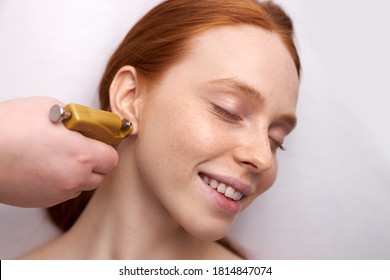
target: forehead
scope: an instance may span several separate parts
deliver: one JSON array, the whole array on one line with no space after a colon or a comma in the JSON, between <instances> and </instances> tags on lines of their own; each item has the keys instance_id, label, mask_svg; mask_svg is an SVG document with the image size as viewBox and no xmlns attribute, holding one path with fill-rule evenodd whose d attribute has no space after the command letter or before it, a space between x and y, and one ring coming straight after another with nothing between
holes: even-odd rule
<instances>
[{"instance_id":1,"label":"forehead","mask_svg":"<svg viewBox=\"0 0 390 280\"><path fill-rule=\"evenodd\" d=\"M290 96L297 96L299 80L295 65L291 55L277 34L258 27L247 25L236 25L232 26L221 27L208 30L196 36L189 41L189 46L190 50L186 60L187 65L196 69L196 77L204 82L208 79L219 79L232 78L241 80L256 88L260 91L272 95L278 95L278 93L288 94Z\"/></svg>"}]
</instances>

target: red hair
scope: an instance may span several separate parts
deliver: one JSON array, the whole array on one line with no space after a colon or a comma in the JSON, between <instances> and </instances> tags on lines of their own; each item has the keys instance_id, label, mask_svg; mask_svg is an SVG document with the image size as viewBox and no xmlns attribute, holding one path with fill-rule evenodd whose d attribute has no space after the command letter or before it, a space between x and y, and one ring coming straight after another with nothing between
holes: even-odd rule
<instances>
[{"instance_id":1,"label":"red hair","mask_svg":"<svg viewBox=\"0 0 390 280\"><path fill-rule=\"evenodd\" d=\"M283 43L290 53L294 61L298 75L300 75L300 60L293 39L293 25L291 20L279 6L269 1L260 3L253 0L168 0L157 6L148 13L130 30L109 61L100 83L100 100L102 109L109 109L109 89L114 76L122 66L129 65L135 67L140 78L150 84L156 83L165 71L184 57L190 48L189 40L204 31L222 26L245 24L259 27L279 35ZM49 208L49 213L52 220L63 230L69 229L77 219L90 199L92 192L84 192L79 197Z\"/></svg>"},{"instance_id":2,"label":"red hair","mask_svg":"<svg viewBox=\"0 0 390 280\"><path fill-rule=\"evenodd\" d=\"M128 33L109 61L100 85L100 99L102 108L109 108L109 87L116 73L122 66L129 65L134 66L139 74L150 83L155 82L165 70L184 57L190 47L188 43L191 38L204 31L221 26L243 24L254 25L278 34L294 60L298 74L300 73L300 60L293 39L293 23L281 8L270 1L260 3L253 0L169 0L157 6L144 16Z\"/></svg>"}]
</instances>

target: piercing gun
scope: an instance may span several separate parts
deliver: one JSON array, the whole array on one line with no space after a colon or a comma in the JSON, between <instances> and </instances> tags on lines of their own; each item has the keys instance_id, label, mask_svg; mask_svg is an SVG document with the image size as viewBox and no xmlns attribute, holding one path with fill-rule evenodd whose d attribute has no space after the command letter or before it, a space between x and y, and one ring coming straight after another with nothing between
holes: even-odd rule
<instances>
[{"instance_id":1,"label":"piercing gun","mask_svg":"<svg viewBox=\"0 0 390 280\"><path fill-rule=\"evenodd\" d=\"M56 105L52 106L49 113L50 120L55 123L62 122L68 129L79 132L87 137L98 140L110 145L118 145L132 130L132 125L130 121L126 119L122 119L117 115L113 113L101 110L94 109L81 105L72 103L63 107Z\"/></svg>"}]
</instances>

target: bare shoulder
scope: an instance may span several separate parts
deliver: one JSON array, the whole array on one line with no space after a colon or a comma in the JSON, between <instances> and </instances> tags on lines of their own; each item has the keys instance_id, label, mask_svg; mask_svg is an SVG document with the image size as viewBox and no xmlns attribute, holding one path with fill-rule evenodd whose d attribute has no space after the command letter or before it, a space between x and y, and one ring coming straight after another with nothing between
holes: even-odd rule
<instances>
[{"instance_id":1,"label":"bare shoulder","mask_svg":"<svg viewBox=\"0 0 390 280\"><path fill-rule=\"evenodd\" d=\"M244 258L237 253L232 250L227 246L222 244L218 242L213 242L213 244L209 247L208 251L208 255L207 258L211 260L243 260Z\"/></svg>"},{"instance_id":2,"label":"bare shoulder","mask_svg":"<svg viewBox=\"0 0 390 280\"><path fill-rule=\"evenodd\" d=\"M62 246L58 239L54 240L34 249L31 251L17 258L20 260L42 260L63 259L68 259L71 257L67 256L67 249Z\"/></svg>"},{"instance_id":3,"label":"bare shoulder","mask_svg":"<svg viewBox=\"0 0 390 280\"><path fill-rule=\"evenodd\" d=\"M42 246L32 250L32 251L25 253L25 254L18 257L19 260L44 260L55 259L52 257L51 250L51 246L48 245L50 244L46 244Z\"/></svg>"}]
</instances>

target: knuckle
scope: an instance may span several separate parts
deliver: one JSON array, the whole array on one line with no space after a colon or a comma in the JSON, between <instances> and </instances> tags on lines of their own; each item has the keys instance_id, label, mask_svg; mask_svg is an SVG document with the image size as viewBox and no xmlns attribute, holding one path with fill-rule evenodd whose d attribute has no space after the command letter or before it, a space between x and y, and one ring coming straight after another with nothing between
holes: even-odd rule
<instances>
[{"instance_id":1,"label":"knuckle","mask_svg":"<svg viewBox=\"0 0 390 280\"><path fill-rule=\"evenodd\" d=\"M78 191L82 190L84 185L85 185L88 180L90 176L90 172L89 174L86 172L80 172L83 170L78 170L78 172L76 172L73 174L69 174L65 180L64 189L66 192L70 192L73 193L74 191Z\"/></svg>"},{"instance_id":2,"label":"knuckle","mask_svg":"<svg viewBox=\"0 0 390 280\"><path fill-rule=\"evenodd\" d=\"M109 165L111 168L112 169L116 167L118 165L119 161L119 156L117 152L117 151L112 148L112 150L110 154L111 155L107 157L107 161Z\"/></svg>"},{"instance_id":3,"label":"knuckle","mask_svg":"<svg viewBox=\"0 0 390 280\"><path fill-rule=\"evenodd\" d=\"M85 151L79 154L77 158L77 162L86 168L87 168L93 164L93 159L90 153L88 153Z\"/></svg>"}]
</instances>

